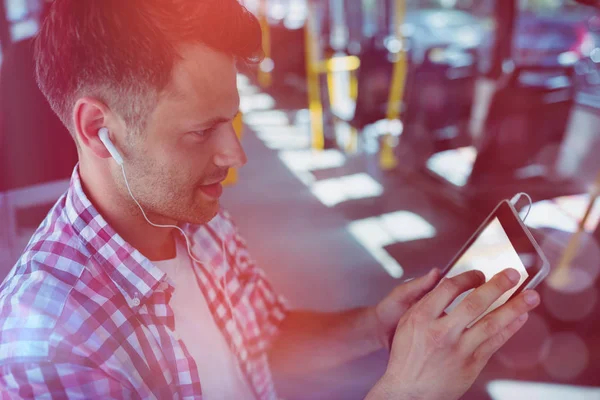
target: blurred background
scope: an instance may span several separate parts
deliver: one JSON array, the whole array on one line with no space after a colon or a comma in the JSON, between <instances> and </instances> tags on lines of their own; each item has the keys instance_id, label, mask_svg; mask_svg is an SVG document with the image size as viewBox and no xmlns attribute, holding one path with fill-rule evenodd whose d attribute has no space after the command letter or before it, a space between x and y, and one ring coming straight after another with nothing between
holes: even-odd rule
<instances>
[{"instance_id":1,"label":"blurred background","mask_svg":"<svg viewBox=\"0 0 600 400\"><path fill-rule=\"evenodd\" d=\"M599 9L568 0L244 0L243 4L261 20L265 58L259 66L240 66L241 119L238 129L249 157L249 165L232 173L223 202L240 226L256 259L292 306L330 311L376 303L400 282L447 264L498 202L524 190L535 200L527 223L551 262L553 273L540 288L542 304L523 329L491 362L464 399L600 399L600 203L597 199L600 186L600 24ZM31 42L44 15L45 0L0 0L0 275L4 278L53 203L64 191L77 160L75 146L38 91L33 76ZM290 399L361 399L386 368L386 354L378 353L339 368L282 385L281 394Z\"/></svg>"}]
</instances>

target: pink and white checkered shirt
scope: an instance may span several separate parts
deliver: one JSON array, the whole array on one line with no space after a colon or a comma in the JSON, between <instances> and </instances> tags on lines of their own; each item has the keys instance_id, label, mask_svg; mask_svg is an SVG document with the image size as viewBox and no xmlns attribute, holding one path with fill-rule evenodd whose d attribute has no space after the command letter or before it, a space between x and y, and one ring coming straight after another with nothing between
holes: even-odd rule
<instances>
[{"instance_id":1,"label":"pink and white checkered shirt","mask_svg":"<svg viewBox=\"0 0 600 400\"><path fill-rule=\"evenodd\" d=\"M24 253L0 288L0 398L9 398L196 399L202 397L201 382L195 362L178 336L169 299L175 289L164 273L118 235L97 211L83 192L79 175L76 168L69 189L58 201L32 238ZM206 225L182 227L193 241L193 252L210 262L194 266L197 280L217 324L237 358L250 386L258 399L275 399L276 394L266 352L287 312L283 300L274 293L263 273L251 260L244 242L226 212L222 212ZM235 311L233 317L226 296ZM223 240L226 255L222 256ZM218 284L224 278L225 285Z\"/></svg>"}]
</instances>

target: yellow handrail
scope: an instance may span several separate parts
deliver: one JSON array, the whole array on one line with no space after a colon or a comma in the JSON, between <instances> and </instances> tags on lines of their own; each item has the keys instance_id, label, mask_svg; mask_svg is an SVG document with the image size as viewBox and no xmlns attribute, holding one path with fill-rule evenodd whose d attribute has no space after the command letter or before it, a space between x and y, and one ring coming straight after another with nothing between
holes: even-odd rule
<instances>
[{"instance_id":1,"label":"yellow handrail","mask_svg":"<svg viewBox=\"0 0 600 400\"><path fill-rule=\"evenodd\" d=\"M330 103L332 107L336 102L336 97L335 78L334 74L340 72L353 72L359 69L361 63L359 58L356 56L335 56L319 63L317 67L320 73L327 74L328 87ZM349 91L351 96L353 92L353 81L351 76L349 83L350 87Z\"/></svg>"},{"instance_id":2,"label":"yellow handrail","mask_svg":"<svg viewBox=\"0 0 600 400\"><path fill-rule=\"evenodd\" d=\"M583 217L579 223L577 231L572 235L564 251L556 268L549 278L549 283L553 286L558 288L566 286L570 283L569 269L581 246L581 241L582 237L585 232L585 227L596 201L600 196L600 173L599 173L589 193L590 197L590 200Z\"/></svg>"},{"instance_id":3,"label":"yellow handrail","mask_svg":"<svg viewBox=\"0 0 600 400\"><path fill-rule=\"evenodd\" d=\"M262 44L265 61L271 61L271 57L272 53L271 48L271 35L270 26L268 22L268 0L260 0L258 11L259 15L259 21L262 33ZM258 80L260 85L265 88L270 87L272 83L271 71L263 69L265 64L260 64L258 71Z\"/></svg>"},{"instance_id":4,"label":"yellow handrail","mask_svg":"<svg viewBox=\"0 0 600 400\"><path fill-rule=\"evenodd\" d=\"M316 150L324 150L324 134L323 111L323 107L320 94L318 59L318 40L313 15L312 5L309 4L308 15L305 26L305 44L307 83L308 100L311 123L312 148Z\"/></svg>"},{"instance_id":5,"label":"yellow handrail","mask_svg":"<svg viewBox=\"0 0 600 400\"><path fill-rule=\"evenodd\" d=\"M407 70L407 61L405 49L401 49L394 63L392 79L388 100L387 115L387 120L391 122L399 118L404 93ZM398 162L394 153L394 139L390 131L384 137L380 154L380 167L384 170L389 170L393 169L397 166ZM406 0L396 0L395 20L396 34L397 38L404 44L404 39L402 33L402 26L406 12Z\"/></svg>"},{"instance_id":6,"label":"yellow handrail","mask_svg":"<svg viewBox=\"0 0 600 400\"><path fill-rule=\"evenodd\" d=\"M331 74L335 72L356 71L360 66L360 59L355 56L339 56L324 60L320 60L319 51L318 35L316 31L315 23L312 17L313 13L312 6L309 6L309 14L305 26L305 38L306 46L305 50L306 58L307 88L309 108L311 123L312 148L316 150L323 150L325 142L324 136L323 107L320 91L320 74L327 74L328 82L328 89L330 92L330 100L333 93L333 80Z\"/></svg>"},{"instance_id":7,"label":"yellow handrail","mask_svg":"<svg viewBox=\"0 0 600 400\"><path fill-rule=\"evenodd\" d=\"M239 112L234 119L233 123L233 127L238 138L241 139L243 132L243 116L241 112ZM225 186L230 186L236 184L238 180L238 173L237 169L231 168L228 172L226 179L221 183Z\"/></svg>"}]
</instances>

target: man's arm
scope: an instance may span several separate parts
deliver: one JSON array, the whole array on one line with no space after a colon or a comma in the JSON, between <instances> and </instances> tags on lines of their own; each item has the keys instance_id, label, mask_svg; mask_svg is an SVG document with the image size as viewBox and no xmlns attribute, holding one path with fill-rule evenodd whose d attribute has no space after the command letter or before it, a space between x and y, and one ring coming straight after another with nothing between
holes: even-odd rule
<instances>
[{"instance_id":1,"label":"man's arm","mask_svg":"<svg viewBox=\"0 0 600 400\"><path fill-rule=\"evenodd\" d=\"M311 372L332 368L367 355L385 347L380 334L381 329L373 308L361 308L338 313L322 313L299 311L290 312L280 326L280 332L269 353L270 364L275 375L281 377L301 376Z\"/></svg>"},{"instance_id":2,"label":"man's arm","mask_svg":"<svg viewBox=\"0 0 600 400\"><path fill-rule=\"evenodd\" d=\"M297 377L313 372L332 368L362 357L384 348L389 348L390 340L402 315L437 283L440 275L436 269L427 275L399 286L388 296L375 307L361 308L338 313L322 313L299 311L289 312L279 327L279 333L269 352L271 367L276 378L288 378Z\"/></svg>"}]
</instances>

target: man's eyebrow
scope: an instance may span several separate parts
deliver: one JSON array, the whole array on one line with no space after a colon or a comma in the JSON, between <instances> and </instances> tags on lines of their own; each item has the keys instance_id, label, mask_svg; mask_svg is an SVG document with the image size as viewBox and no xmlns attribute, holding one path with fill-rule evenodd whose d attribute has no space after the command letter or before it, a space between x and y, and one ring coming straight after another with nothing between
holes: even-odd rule
<instances>
[{"instance_id":1,"label":"man's eyebrow","mask_svg":"<svg viewBox=\"0 0 600 400\"><path fill-rule=\"evenodd\" d=\"M231 121L238 115L239 111L236 111L236 112L233 116L229 118L220 116L212 118L202 123L203 126L209 126L216 125L216 124L229 122Z\"/></svg>"}]
</instances>

